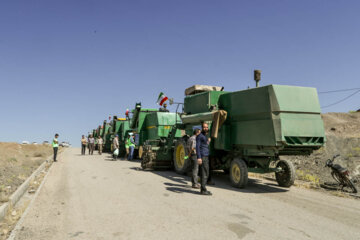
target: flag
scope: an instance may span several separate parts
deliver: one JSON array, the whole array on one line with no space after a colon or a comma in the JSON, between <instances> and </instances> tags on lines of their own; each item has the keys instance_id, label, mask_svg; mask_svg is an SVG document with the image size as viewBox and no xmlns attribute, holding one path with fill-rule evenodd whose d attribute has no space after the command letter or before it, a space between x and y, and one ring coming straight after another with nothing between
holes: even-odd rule
<instances>
[{"instance_id":1,"label":"flag","mask_svg":"<svg viewBox=\"0 0 360 240\"><path fill-rule=\"evenodd\" d=\"M161 92L159 95L157 102L160 106L162 106L164 102L168 100L168 97L163 94L165 93Z\"/></svg>"},{"instance_id":2,"label":"flag","mask_svg":"<svg viewBox=\"0 0 360 240\"><path fill-rule=\"evenodd\" d=\"M126 109L125 115L128 116L129 114L129 109Z\"/></svg>"}]
</instances>

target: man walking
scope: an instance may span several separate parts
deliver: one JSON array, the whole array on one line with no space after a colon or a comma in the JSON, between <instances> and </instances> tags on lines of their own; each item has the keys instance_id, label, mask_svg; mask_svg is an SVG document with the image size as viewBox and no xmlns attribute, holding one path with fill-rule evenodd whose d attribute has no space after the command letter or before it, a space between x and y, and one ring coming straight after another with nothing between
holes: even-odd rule
<instances>
[{"instance_id":1,"label":"man walking","mask_svg":"<svg viewBox=\"0 0 360 240\"><path fill-rule=\"evenodd\" d=\"M192 188L199 189L200 187L200 185L198 183L198 174L199 166L196 153L196 138L200 133L201 132L200 129L196 128L193 133L193 136L190 137L188 141L189 158L191 159L192 165L192 174L191 178L192 184Z\"/></svg>"},{"instance_id":2,"label":"man walking","mask_svg":"<svg viewBox=\"0 0 360 240\"><path fill-rule=\"evenodd\" d=\"M135 147L135 144L134 135L131 135L129 139L129 153L128 160L133 160L133 156Z\"/></svg>"},{"instance_id":3,"label":"man walking","mask_svg":"<svg viewBox=\"0 0 360 240\"><path fill-rule=\"evenodd\" d=\"M90 134L89 139L89 155L93 155L93 153L95 146L95 140L93 136L91 135L93 134Z\"/></svg>"},{"instance_id":4,"label":"man walking","mask_svg":"<svg viewBox=\"0 0 360 240\"><path fill-rule=\"evenodd\" d=\"M54 162L58 162L57 161L56 159L59 145L58 141L59 133L58 135L56 132L55 137L52 142L53 152L54 152L54 156L53 158Z\"/></svg>"},{"instance_id":5,"label":"man walking","mask_svg":"<svg viewBox=\"0 0 360 240\"><path fill-rule=\"evenodd\" d=\"M85 155L86 148L87 142L87 140L84 135L82 135L81 144L81 155Z\"/></svg>"},{"instance_id":6,"label":"man walking","mask_svg":"<svg viewBox=\"0 0 360 240\"><path fill-rule=\"evenodd\" d=\"M206 189L207 177L208 179L210 169L209 168L209 145L210 139L206 139L208 138L206 136L209 130L208 125L207 123L203 123L202 126L202 131L196 138L196 151L198 163L200 165L201 177L201 189L200 193L203 195L212 195L212 193Z\"/></svg>"},{"instance_id":7,"label":"man walking","mask_svg":"<svg viewBox=\"0 0 360 240\"><path fill-rule=\"evenodd\" d=\"M99 155L102 155L103 141L102 137L100 136L99 136L97 141L98 147L98 151Z\"/></svg>"},{"instance_id":8,"label":"man walking","mask_svg":"<svg viewBox=\"0 0 360 240\"><path fill-rule=\"evenodd\" d=\"M114 160L118 160L117 159L119 152L119 143L118 136L117 134L113 140L113 148L114 150L113 154Z\"/></svg>"}]
</instances>

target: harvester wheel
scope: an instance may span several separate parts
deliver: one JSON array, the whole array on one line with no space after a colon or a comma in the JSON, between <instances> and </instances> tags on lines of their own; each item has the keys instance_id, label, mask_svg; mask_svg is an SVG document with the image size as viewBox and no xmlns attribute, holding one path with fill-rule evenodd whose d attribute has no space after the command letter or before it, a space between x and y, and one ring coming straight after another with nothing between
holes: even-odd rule
<instances>
[{"instance_id":1,"label":"harvester wheel","mask_svg":"<svg viewBox=\"0 0 360 240\"><path fill-rule=\"evenodd\" d=\"M295 170L293 165L290 161L286 160L280 160L275 167L283 169L279 172L276 172L275 175L277 183L278 181L279 186L285 187L289 187L293 185L295 180Z\"/></svg>"},{"instance_id":2,"label":"harvester wheel","mask_svg":"<svg viewBox=\"0 0 360 240\"><path fill-rule=\"evenodd\" d=\"M230 171L230 178L231 184L235 187L239 188L243 188L247 185L248 179L248 169L246 164L244 160L236 158L231 162Z\"/></svg>"},{"instance_id":3,"label":"harvester wheel","mask_svg":"<svg viewBox=\"0 0 360 240\"><path fill-rule=\"evenodd\" d=\"M184 174L188 172L190 165L191 167L190 158L185 159L185 156L188 156L188 150L186 146L186 142L185 141L181 139L176 142L174 150L174 154L173 159L175 171L180 174Z\"/></svg>"},{"instance_id":4,"label":"harvester wheel","mask_svg":"<svg viewBox=\"0 0 360 240\"><path fill-rule=\"evenodd\" d=\"M139 160L140 159L142 159L144 151L143 148L143 146L139 146L138 153Z\"/></svg>"}]
</instances>

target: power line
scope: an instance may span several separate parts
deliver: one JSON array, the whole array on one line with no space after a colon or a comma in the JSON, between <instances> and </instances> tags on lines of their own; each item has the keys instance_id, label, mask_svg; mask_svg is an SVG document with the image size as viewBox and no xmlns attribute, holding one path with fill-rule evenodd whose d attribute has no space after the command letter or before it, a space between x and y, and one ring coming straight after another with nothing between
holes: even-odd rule
<instances>
[{"instance_id":1,"label":"power line","mask_svg":"<svg viewBox=\"0 0 360 240\"><path fill-rule=\"evenodd\" d=\"M332 93L339 92L352 91L356 90L360 90L360 88L353 88L349 89L343 89L329 91L319 92L317 93L321 94Z\"/></svg>"},{"instance_id":2,"label":"power line","mask_svg":"<svg viewBox=\"0 0 360 240\"><path fill-rule=\"evenodd\" d=\"M359 89L355 92L340 100L331 104L321 107L321 108L325 108L335 105L344 101L348 99L354 95L360 92L360 88L357 88Z\"/></svg>"}]
</instances>

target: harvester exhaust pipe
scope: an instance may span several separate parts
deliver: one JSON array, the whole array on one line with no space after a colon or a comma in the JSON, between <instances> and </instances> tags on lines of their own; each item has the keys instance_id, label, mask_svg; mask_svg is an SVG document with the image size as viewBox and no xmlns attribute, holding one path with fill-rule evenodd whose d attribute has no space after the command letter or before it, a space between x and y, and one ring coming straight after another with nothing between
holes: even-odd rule
<instances>
[{"instance_id":1,"label":"harvester exhaust pipe","mask_svg":"<svg viewBox=\"0 0 360 240\"><path fill-rule=\"evenodd\" d=\"M113 129L115 129L116 121L117 121L117 117L115 114L113 117L113 127L112 125Z\"/></svg>"},{"instance_id":2,"label":"harvester exhaust pipe","mask_svg":"<svg viewBox=\"0 0 360 240\"><path fill-rule=\"evenodd\" d=\"M254 70L254 79L256 83L256 87L259 87L259 82L261 79L261 70Z\"/></svg>"}]
</instances>

